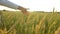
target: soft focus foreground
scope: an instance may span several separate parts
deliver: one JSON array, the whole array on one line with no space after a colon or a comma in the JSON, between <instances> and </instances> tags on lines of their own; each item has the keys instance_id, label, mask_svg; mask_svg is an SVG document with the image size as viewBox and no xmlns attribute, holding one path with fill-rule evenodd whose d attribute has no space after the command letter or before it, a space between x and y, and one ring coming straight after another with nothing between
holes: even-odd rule
<instances>
[{"instance_id":1,"label":"soft focus foreground","mask_svg":"<svg viewBox=\"0 0 60 34\"><path fill-rule=\"evenodd\" d=\"M0 11L0 34L60 34L60 30L59 32L60 28L60 13L56 12L55 13L49 12L51 13L47 12L30 12L29 16L26 16L20 12L14 12L4 11Z\"/></svg>"}]
</instances>

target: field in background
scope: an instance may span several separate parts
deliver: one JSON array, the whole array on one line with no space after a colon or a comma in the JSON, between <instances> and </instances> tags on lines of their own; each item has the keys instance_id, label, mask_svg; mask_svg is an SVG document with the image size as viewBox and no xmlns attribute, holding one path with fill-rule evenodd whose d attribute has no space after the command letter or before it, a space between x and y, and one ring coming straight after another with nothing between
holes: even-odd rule
<instances>
[{"instance_id":1,"label":"field in background","mask_svg":"<svg viewBox=\"0 0 60 34\"><path fill-rule=\"evenodd\" d=\"M26 16L20 12L13 12L5 11L1 12L0 10L0 34L60 34L58 30L60 27L60 13L55 12L55 13L41 12L30 12L29 16Z\"/></svg>"}]
</instances>

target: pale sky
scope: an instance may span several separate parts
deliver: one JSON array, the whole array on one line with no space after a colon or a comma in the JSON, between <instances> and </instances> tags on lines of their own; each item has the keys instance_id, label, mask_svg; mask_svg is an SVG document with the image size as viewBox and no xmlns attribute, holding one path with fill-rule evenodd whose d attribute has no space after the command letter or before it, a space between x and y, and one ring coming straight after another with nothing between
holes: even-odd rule
<instances>
[{"instance_id":1,"label":"pale sky","mask_svg":"<svg viewBox=\"0 0 60 34\"><path fill-rule=\"evenodd\" d=\"M21 6L28 8L32 11L36 10L36 11L52 11L53 7L55 7L55 8L57 11L60 11L60 0L8 0L23 7ZM7 9L6 7L5 8L2 8L2 9ZM0 6L1 7L1 6ZM1 8L0 9L1 9Z\"/></svg>"}]
</instances>

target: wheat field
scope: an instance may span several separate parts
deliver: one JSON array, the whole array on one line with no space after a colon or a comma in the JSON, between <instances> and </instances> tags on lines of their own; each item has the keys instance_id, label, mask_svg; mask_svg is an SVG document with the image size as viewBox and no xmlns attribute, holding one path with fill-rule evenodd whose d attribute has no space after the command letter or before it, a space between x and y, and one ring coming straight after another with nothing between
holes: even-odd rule
<instances>
[{"instance_id":1,"label":"wheat field","mask_svg":"<svg viewBox=\"0 0 60 34\"><path fill-rule=\"evenodd\" d=\"M30 12L29 16L26 16L20 12L14 12L10 11L12 12L8 11L0 11L0 34L60 34L59 32L60 30L60 13L58 12L53 12L55 13L49 12Z\"/></svg>"}]
</instances>

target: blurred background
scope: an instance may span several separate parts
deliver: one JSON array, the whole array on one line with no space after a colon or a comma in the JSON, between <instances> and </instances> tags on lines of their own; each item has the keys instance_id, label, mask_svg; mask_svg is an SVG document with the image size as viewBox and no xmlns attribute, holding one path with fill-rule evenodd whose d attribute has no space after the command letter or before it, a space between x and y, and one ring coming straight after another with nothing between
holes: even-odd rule
<instances>
[{"instance_id":1,"label":"blurred background","mask_svg":"<svg viewBox=\"0 0 60 34\"><path fill-rule=\"evenodd\" d=\"M58 11L59 13L60 9L60 0L8 0L16 4L30 9L29 11L32 11L30 12L35 11L40 11L51 12L55 6L55 11ZM6 9L7 10L13 10L14 12L14 9L9 8L2 6L0 6L0 10Z\"/></svg>"}]
</instances>

